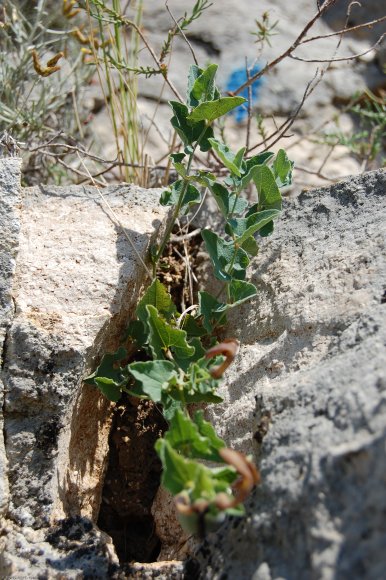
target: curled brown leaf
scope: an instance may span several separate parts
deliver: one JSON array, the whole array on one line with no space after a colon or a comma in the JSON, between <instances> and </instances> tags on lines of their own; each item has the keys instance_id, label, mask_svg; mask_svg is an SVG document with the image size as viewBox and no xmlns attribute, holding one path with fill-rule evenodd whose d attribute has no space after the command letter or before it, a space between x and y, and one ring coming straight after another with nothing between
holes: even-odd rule
<instances>
[{"instance_id":1,"label":"curled brown leaf","mask_svg":"<svg viewBox=\"0 0 386 580\"><path fill-rule=\"evenodd\" d=\"M210 373L213 378L220 378L233 361L239 349L239 342L235 339L226 339L208 350L205 355L206 359L217 357L215 356L221 355L225 356L225 360L219 365L211 369Z\"/></svg>"},{"instance_id":2,"label":"curled brown leaf","mask_svg":"<svg viewBox=\"0 0 386 580\"><path fill-rule=\"evenodd\" d=\"M240 476L233 486L234 493L234 497L231 499L227 494L223 493L218 494L216 498L216 505L222 510L237 506L239 504L245 501L254 487L260 483L260 475L256 467L244 454L229 448L224 448L219 450L219 454L225 462L234 467Z\"/></svg>"}]
</instances>

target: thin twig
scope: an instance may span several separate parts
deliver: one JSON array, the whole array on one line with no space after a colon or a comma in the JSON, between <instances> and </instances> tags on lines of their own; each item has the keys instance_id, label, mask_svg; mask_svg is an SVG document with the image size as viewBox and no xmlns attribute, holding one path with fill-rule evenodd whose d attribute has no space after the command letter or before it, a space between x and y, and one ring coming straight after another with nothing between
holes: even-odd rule
<instances>
[{"instance_id":1,"label":"thin twig","mask_svg":"<svg viewBox=\"0 0 386 580\"><path fill-rule=\"evenodd\" d=\"M275 131L268 137L264 139L264 141L257 144L248 150L248 154L249 153L254 150L258 147L262 145L265 147L263 151L267 150L277 143L285 134L288 130L293 124L297 118L300 111L303 106L305 101L314 89L316 85L312 86L312 84L315 80L320 71L316 70L315 74L312 80L308 82L302 98L300 102L294 111L279 127L276 131ZM272 142L271 139L275 136L277 136ZM320 82L320 78L316 83Z\"/></svg>"},{"instance_id":2,"label":"thin twig","mask_svg":"<svg viewBox=\"0 0 386 580\"><path fill-rule=\"evenodd\" d=\"M386 15L375 20L364 23L354 26L350 27L346 27L338 31L326 34L310 37L305 39L300 42L300 45L308 43L313 41L327 38L338 35L345 34L367 27L371 27L385 20L386 20Z\"/></svg>"},{"instance_id":3,"label":"thin twig","mask_svg":"<svg viewBox=\"0 0 386 580\"><path fill-rule=\"evenodd\" d=\"M78 151L77 155L86 172L87 172L91 181L96 188L102 200L108 208L116 223L119 227L126 238L138 259L141 264L150 278L152 278L152 274L145 263L134 244L116 213L100 190L85 164Z\"/></svg>"},{"instance_id":4,"label":"thin twig","mask_svg":"<svg viewBox=\"0 0 386 580\"><path fill-rule=\"evenodd\" d=\"M248 112L246 132L246 150L248 151L249 147L250 137L251 122L252 114L252 85L248 85L248 101L247 108ZM247 79L249 80L251 75L248 66L247 57L245 60L245 66Z\"/></svg>"},{"instance_id":5,"label":"thin twig","mask_svg":"<svg viewBox=\"0 0 386 580\"><path fill-rule=\"evenodd\" d=\"M234 91L232 91L232 95L237 95L254 82L261 77L287 57L297 48L310 29L319 18L337 2L337 0L327 0L318 11L308 22L290 47L260 70L252 76L244 83Z\"/></svg>"},{"instance_id":6,"label":"thin twig","mask_svg":"<svg viewBox=\"0 0 386 580\"><path fill-rule=\"evenodd\" d=\"M344 179L350 176L340 176L330 177L326 175L318 170L310 170L310 169L300 165L296 164L296 169L302 172L319 177L321 179L331 182L331 183L339 181Z\"/></svg>"},{"instance_id":7,"label":"thin twig","mask_svg":"<svg viewBox=\"0 0 386 580\"><path fill-rule=\"evenodd\" d=\"M188 240L198 235L202 231L200 227L186 234L182 235L171 235L170 240L172 242L182 242L186 240ZM186 228L184 226L182 229Z\"/></svg>"},{"instance_id":8,"label":"thin twig","mask_svg":"<svg viewBox=\"0 0 386 580\"><path fill-rule=\"evenodd\" d=\"M377 42L365 51L354 55L348 56L340 57L325 59L308 59L290 54L287 56L290 58L298 61L312 63L327 63L347 61L354 60L364 56L375 49L375 48L381 44L386 35L384 32L377 41Z\"/></svg>"},{"instance_id":9,"label":"thin twig","mask_svg":"<svg viewBox=\"0 0 386 580\"><path fill-rule=\"evenodd\" d=\"M122 24L126 26L134 28L137 33L146 47L161 72L165 70L154 51L141 30L136 23L129 19L119 14L110 8L104 7L104 10L118 20ZM165 80L169 87L180 102L183 102L183 99L173 84L169 79L166 70L163 74Z\"/></svg>"},{"instance_id":10,"label":"thin twig","mask_svg":"<svg viewBox=\"0 0 386 580\"><path fill-rule=\"evenodd\" d=\"M83 178L87 177L87 175L78 169L75 168L67 164L64 160L59 157L57 157L57 162L68 170ZM95 183L103 187L104 187L105 183L100 181L95 181ZM49 155L49 153L46 154Z\"/></svg>"},{"instance_id":11,"label":"thin twig","mask_svg":"<svg viewBox=\"0 0 386 580\"><path fill-rule=\"evenodd\" d=\"M168 0L165 1L165 6L168 12L175 24L180 33L188 46L192 54L195 63L198 67L198 61L195 54L194 50L192 46L178 22L175 18L168 5Z\"/></svg>"}]
</instances>

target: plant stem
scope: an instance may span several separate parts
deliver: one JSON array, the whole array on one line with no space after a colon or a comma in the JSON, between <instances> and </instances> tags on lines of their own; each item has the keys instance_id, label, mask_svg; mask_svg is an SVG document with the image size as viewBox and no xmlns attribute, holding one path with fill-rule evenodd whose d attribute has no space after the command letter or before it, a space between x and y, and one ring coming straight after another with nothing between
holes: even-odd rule
<instances>
[{"instance_id":1,"label":"plant stem","mask_svg":"<svg viewBox=\"0 0 386 580\"><path fill-rule=\"evenodd\" d=\"M189 183L189 177L194 156L195 152L201 141L209 125L206 123L204 128L196 142L190 155L189 156L185 177L183 179L184 183L177 203L174 210L172 218L168 227L165 233L157 253L154 259L153 268L153 276L155 279L157 264L164 251L165 247L168 242L178 216L182 206L184 197Z\"/></svg>"}]
</instances>

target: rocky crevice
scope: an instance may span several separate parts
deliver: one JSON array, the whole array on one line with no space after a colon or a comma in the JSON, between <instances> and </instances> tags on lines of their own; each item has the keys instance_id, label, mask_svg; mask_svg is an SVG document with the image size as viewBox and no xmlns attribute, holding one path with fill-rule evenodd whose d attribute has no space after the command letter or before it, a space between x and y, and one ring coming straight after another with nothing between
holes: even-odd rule
<instances>
[{"instance_id":1,"label":"rocky crevice","mask_svg":"<svg viewBox=\"0 0 386 580\"><path fill-rule=\"evenodd\" d=\"M12 282L12 288L17 308L12 324L8 324L7 347L2 373L6 389L4 408L8 463L0 484L10 483L10 500L2 540L1 574L50 574L70 567L74 569L74 577L87 572L87 549L73 546L71 534L61 543L48 541L50 549L41 546L61 520L66 529L79 528L75 535L81 544L87 525L93 532L88 558L94 560L88 567L96 572L98 560L102 570L118 562L109 537L95 527L101 501L103 481L107 465L108 445L113 406L96 389L82 384L82 380L95 366L104 352L117 348L123 330L136 305L146 275L125 236L101 206L97 192L92 188L75 187L61 188L49 187L20 190L19 180L16 185L23 198L21 229L18 233L19 253ZM105 194L144 261L149 247L167 224L169 211L158 205L159 192L126 186L106 188Z\"/></svg>"}]
</instances>

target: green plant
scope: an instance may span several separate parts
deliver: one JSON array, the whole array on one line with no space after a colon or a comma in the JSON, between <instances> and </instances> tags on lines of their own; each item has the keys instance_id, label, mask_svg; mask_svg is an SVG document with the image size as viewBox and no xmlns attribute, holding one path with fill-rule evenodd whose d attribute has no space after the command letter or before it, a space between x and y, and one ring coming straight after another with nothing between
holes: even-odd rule
<instances>
[{"instance_id":1,"label":"green plant","mask_svg":"<svg viewBox=\"0 0 386 580\"><path fill-rule=\"evenodd\" d=\"M88 45L88 52L93 57L90 62L96 66L99 79L105 99L105 103L110 116L116 147L121 179L125 181L135 181L140 184L144 181L139 166L142 161L139 139L140 130L139 126L137 102L138 96L138 84L137 77L138 69L139 35L137 31L141 25L142 15L142 0L138 0L133 6L134 10L133 25L129 38L121 19L122 9L120 0L112 0L110 9L103 0L88 0L82 4L87 12L89 20L89 30L85 38L85 45ZM92 29L96 20L97 30ZM147 75L147 71L142 69L141 73Z\"/></svg>"},{"instance_id":2,"label":"green plant","mask_svg":"<svg viewBox=\"0 0 386 580\"><path fill-rule=\"evenodd\" d=\"M259 44L262 48L265 42L271 47L271 37L279 34L275 30L279 22L277 19L273 24L270 20L269 12L265 11L262 16L261 20L255 19L257 30L250 33L256 37L255 43Z\"/></svg>"},{"instance_id":3,"label":"green plant","mask_svg":"<svg viewBox=\"0 0 386 580\"><path fill-rule=\"evenodd\" d=\"M385 165L385 159L384 154L385 150L386 128L386 106L385 102L375 96L371 91L367 90L365 94L361 95L357 95L353 97L353 103L348 109L356 124L356 128L355 132L349 134L338 129L325 135L325 142L331 146L342 145L348 148L364 165L363 170L369 169L374 163L379 158L383 155L383 159L379 159L381 165Z\"/></svg>"},{"instance_id":4,"label":"green plant","mask_svg":"<svg viewBox=\"0 0 386 580\"><path fill-rule=\"evenodd\" d=\"M84 44L88 45L88 53L93 55L92 62L96 67L105 98L105 104L110 116L116 145L117 163L121 178L127 181L133 181L141 185L147 185L148 170L145 150L148 131L141 133L137 104L138 92L138 75L148 77L159 75L169 84L178 99L179 95L168 79L168 67L165 61L171 51L174 37L179 34L184 35L191 23L201 17L202 13L211 6L208 0L197 0L190 14L186 13L169 31L158 57L147 41L141 29L143 0L125 4L127 5L123 11L120 0L112 0L111 4L103 0L80 0L76 3L87 12L90 26L88 34L84 36ZM140 40L144 45L155 63L155 66L144 66L139 63ZM125 15L127 8L133 9L132 18ZM96 38L92 25L96 20L98 26ZM159 98L161 101L163 89L161 89Z\"/></svg>"},{"instance_id":5,"label":"green plant","mask_svg":"<svg viewBox=\"0 0 386 580\"><path fill-rule=\"evenodd\" d=\"M151 250L154 279L137 306L135 319L128 326L127 337L141 353L141 360L128 363L128 351L122 346L115 353L105 355L97 369L85 381L96 386L112 401L118 401L122 391L139 398L147 398L160 405L169 424L169 430L155 445L163 466L162 484L175 496L177 508L183 526L189 531L201 533L216 526L227 514L240 515L244 513L243 502L260 478L249 457L227 448L199 410L192 418L187 407L192 403L217 403L222 400L217 393L220 379L237 352L238 344L234 339L216 343L215 331L226 323L227 312L256 295L256 287L245 280L249 261L258 252L257 235L266 236L273 232L273 221L281 213L281 188L291 182L293 164L282 149L275 156L271 151L245 159L245 147L235 154L223 143L214 137L213 123L246 100L241 97L221 97L215 83L217 65L210 65L204 70L194 65L190 68L186 105L176 101L169 102L173 112L171 123L182 141L183 151L169 156L180 178L161 194L161 204L174 206L172 220L159 245ZM223 299L200 290L195 315L192 308L180 314L166 289L156 277L157 267L176 221L200 203L205 189L211 192L225 221L223 235L205 228L201 234L214 269L214 276L224 284ZM228 171L227 177L220 181L210 171L194 169L193 159L197 149L214 152ZM252 181L256 185L257 199L253 204L241 194Z\"/></svg>"},{"instance_id":6,"label":"green plant","mask_svg":"<svg viewBox=\"0 0 386 580\"><path fill-rule=\"evenodd\" d=\"M43 156L32 152L35 146L49 140L63 130L74 139L83 136L82 121L85 116L81 103L80 93L90 77L90 69L84 65L75 41L69 33L71 12L67 15L51 9L48 0L29 2L21 0L4 0L2 7L2 20L0 28L0 132L6 131L21 144L27 153L24 161L25 173L28 183L39 181L52 171L52 163L46 165Z\"/></svg>"}]
</instances>

